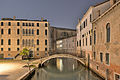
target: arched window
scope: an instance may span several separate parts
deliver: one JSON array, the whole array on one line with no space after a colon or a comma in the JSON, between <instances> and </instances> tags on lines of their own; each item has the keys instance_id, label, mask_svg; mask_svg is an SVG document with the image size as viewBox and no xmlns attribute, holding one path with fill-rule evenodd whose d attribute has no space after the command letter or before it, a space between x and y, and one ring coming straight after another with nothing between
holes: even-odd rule
<instances>
[{"instance_id":1,"label":"arched window","mask_svg":"<svg viewBox=\"0 0 120 80\"><path fill-rule=\"evenodd\" d=\"M23 28L23 36L25 34L25 30Z\"/></svg>"},{"instance_id":2,"label":"arched window","mask_svg":"<svg viewBox=\"0 0 120 80\"><path fill-rule=\"evenodd\" d=\"M37 45L39 45L39 39L37 39Z\"/></svg>"},{"instance_id":3,"label":"arched window","mask_svg":"<svg viewBox=\"0 0 120 80\"><path fill-rule=\"evenodd\" d=\"M28 33L28 29L26 29L26 36Z\"/></svg>"},{"instance_id":4,"label":"arched window","mask_svg":"<svg viewBox=\"0 0 120 80\"><path fill-rule=\"evenodd\" d=\"M106 26L106 41L109 42L110 42L110 24L109 22Z\"/></svg>"},{"instance_id":5,"label":"arched window","mask_svg":"<svg viewBox=\"0 0 120 80\"><path fill-rule=\"evenodd\" d=\"M32 34L34 34L34 30L32 28Z\"/></svg>"}]
</instances>

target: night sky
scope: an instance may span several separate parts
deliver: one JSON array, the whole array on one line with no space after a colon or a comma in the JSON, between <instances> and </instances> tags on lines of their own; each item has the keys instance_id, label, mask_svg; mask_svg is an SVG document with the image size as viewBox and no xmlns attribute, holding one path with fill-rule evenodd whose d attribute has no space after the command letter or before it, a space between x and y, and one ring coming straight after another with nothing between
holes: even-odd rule
<instances>
[{"instance_id":1,"label":"night sky","mask_svg":"<svg viewBox=\"0 0 120 80\"><path fill-rule=\"evenodd\" d=\"M66 28L70 28L75 29L76 26L78 21L78 18L82 18L82 17L89 7L90 6L96 4L100 2L104 1L106 0L0 0L0 18L4 18L6 17L13 18L13 16L16 16L16 18L23 19L35 19L37 20L42 18L40 17L44 17L44 18L49 20L51 25L52 26Z\"/></svg>"}]
</instances>

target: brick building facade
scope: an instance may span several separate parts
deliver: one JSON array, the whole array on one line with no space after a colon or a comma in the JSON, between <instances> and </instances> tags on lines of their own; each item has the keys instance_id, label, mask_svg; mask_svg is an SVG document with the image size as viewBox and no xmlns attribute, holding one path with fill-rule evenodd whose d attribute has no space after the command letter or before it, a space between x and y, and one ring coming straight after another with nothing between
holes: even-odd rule
<instances>
[{"instance_id":1,"label":"brick building facade","mask_svg":"<svg viewBox=\"0 0 120 80\"><path fill-rule=\"evenodd\" d=\"M92 60L90 61L90 65L91 69L92 69L99 74L108 80L120 80L120 2L119 0L115 1L116 0L111 0L111 7L104 13L94 21L93 22L93 39L92 43L93 41L92 50L93 48Z\"/></svg>"}]
</instances>

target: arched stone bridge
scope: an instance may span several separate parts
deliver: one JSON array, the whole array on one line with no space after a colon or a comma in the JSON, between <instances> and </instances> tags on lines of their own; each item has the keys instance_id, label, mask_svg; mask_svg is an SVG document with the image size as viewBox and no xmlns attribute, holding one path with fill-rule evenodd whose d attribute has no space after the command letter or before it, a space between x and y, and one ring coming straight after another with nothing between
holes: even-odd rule
<instances>
[{"instance_id":1,"label":"arched stone bridge","mask_svg":"<svg viewBox=\"0 0 120 80\"><path fill-rule=\"evenodd\" d=\"M84 59L82 58L80 58L76 56L74 56L70 54L53 54L55 55L51 55L37 60L33 61L33 63L38 63L42 65L43 64L47 61L54 58L71 58L77 60L83 64L85 65Z\"/></svg>"}]
</instances>

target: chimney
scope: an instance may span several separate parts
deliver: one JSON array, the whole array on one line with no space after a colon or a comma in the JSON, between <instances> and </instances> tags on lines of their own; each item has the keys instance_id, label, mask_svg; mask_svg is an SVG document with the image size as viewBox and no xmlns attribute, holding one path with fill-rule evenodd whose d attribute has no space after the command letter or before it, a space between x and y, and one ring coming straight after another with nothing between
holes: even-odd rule
<instances>
[{"instance_id":1,"label":"chimney","mask_svg":"<svg viewBox=\"0 0 120 80\"><path fill-rule=\"evenodd\" d=\"M80 21L80 17L78 20L78 24Z\"/></svg>"},{"instance_id":2,"label":"chimney","mask_svg":"<svg viewBox=\"0 0 120 80\"><path fill-rule=\"evenodd\" d=\"M45 20L43 19L45 18L41 17L41 21Z\"/></svg>"},{"instance_id":3,"label":"chimney","mask_svg":"<svg viewBox=\"0 0 120 80\"><path fill-rule=\"evenodd\" d=\"M112 6L113 5L118 1L120 0L110 0L110 5Z\"/></svg>"},{"instance_id":4,"label":"chimney","mask_svg":"<svg viewBox=\"0 0 120 80\"><path fill-rule=\"evenodd\" d=\"M15 18L17 17L13 16L13 20L15 20Z\"/></svg>"}]
</instances>

